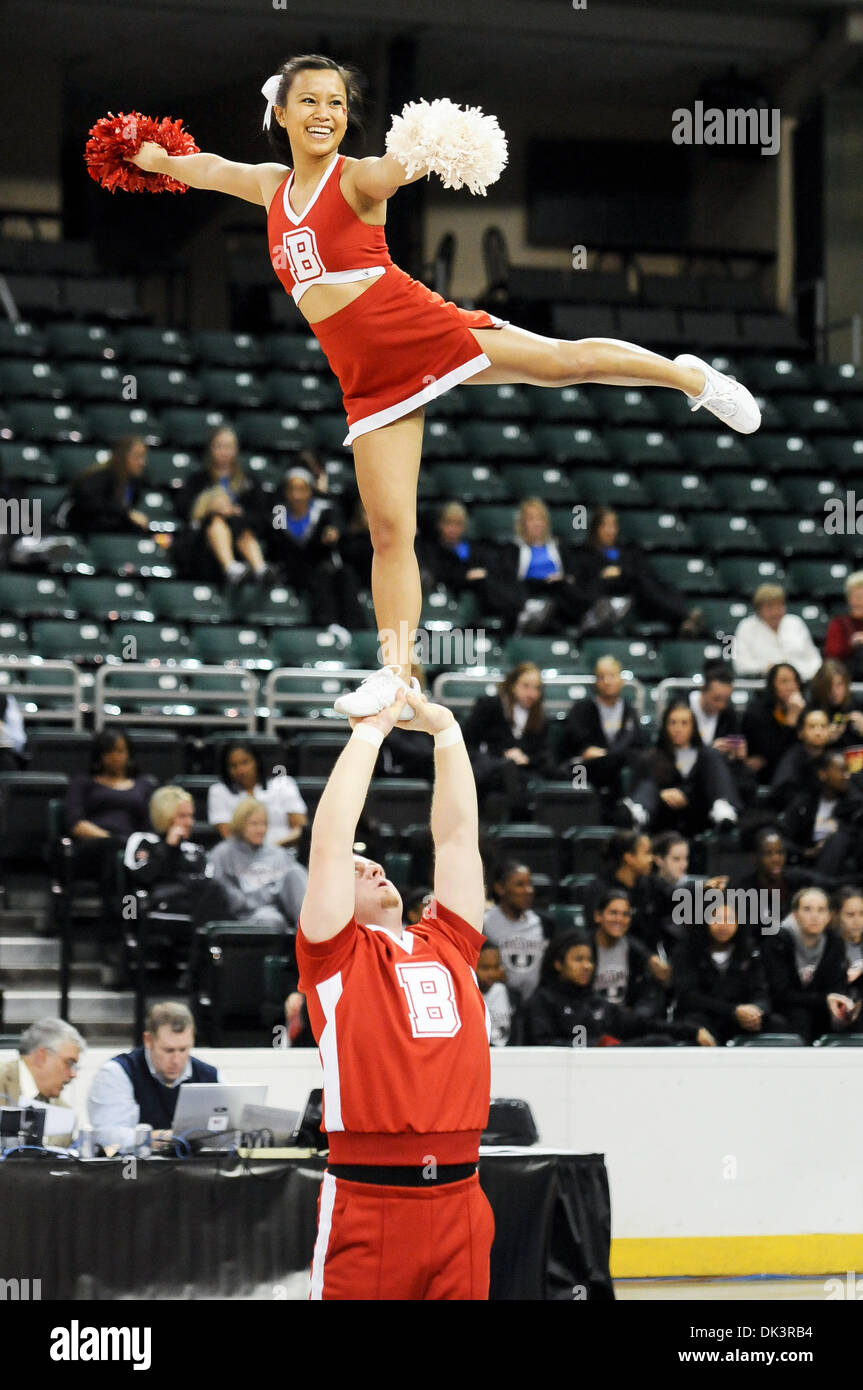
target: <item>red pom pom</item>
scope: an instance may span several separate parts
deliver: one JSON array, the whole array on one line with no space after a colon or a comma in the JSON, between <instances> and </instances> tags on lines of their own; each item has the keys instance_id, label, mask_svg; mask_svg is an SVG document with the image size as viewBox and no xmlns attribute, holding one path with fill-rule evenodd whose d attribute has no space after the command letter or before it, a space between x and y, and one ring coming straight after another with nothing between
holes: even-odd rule
<instances>
[{"instance_id":1,"label":"red pom pom","mask_svg":"<svg viewBox=\"0 0 863 1390\"><path fill-rule=\"evenodd\" d=\"M90 176L104 188L113 193L118 189L130 192L166 192L181 193L188 190L188 185L165 174L144 172L126 158L137 153L142 143L152 141L164 147L170 155L183 155L199 152L199 147L190 134L182 129L182 120L167 117L156 120L137 112L115 115L111 113L97 121L90 131L84 155Z\"/></svg>"}]
</instances>

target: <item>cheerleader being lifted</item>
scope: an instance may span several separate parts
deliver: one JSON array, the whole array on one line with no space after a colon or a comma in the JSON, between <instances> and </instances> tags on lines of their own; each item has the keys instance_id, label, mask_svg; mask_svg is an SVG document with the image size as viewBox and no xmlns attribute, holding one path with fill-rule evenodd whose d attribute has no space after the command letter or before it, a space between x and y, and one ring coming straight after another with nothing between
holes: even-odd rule
<instances>
[{"instance_id":1,"label":"cheerleader being lifted","mask_svg":"<svg viewBox=\"0 0 863 1390\"><path fill-rule=\"evenodd\" d=\"M367 514L373 548L372 593L385 665L335 704L338 713L359 719L389 707L410 679L411 653L423 603L415 547L417 486L426 402L459 384L524 384L553 387L588 383L677 389L729 428L748 434L760 427L759 407L745 387L690 354L668 359L630 343L602 338L569 341L537 335L486 312L458 308L404 273L390 259L384 232L388 200L403 186L436 172L447 186L482 194L506 166L506 142L494 117L444 101L409 103L393 121L382 157L355 159L338 154L350 121L356 118L360 93L355 71L319 54L290 59L261 89L268 102L264 121L277 161L243 165L206 152L172 156L158 143L145 141L130 161L143 171L169 176L193 188L221 191L267 209L270 256L275 272L307 320L341 386L358 487ZM414 717L406 703L401 718Z\"/></svg>"}]
</instances>

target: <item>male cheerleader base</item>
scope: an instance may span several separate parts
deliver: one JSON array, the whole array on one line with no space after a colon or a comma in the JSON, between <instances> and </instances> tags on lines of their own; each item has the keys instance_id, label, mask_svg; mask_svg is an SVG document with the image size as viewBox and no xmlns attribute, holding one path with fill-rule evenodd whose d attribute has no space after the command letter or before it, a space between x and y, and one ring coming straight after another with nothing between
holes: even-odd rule
<instances>
[{"instance_id":1,"label":"male cheerleader base","mask_svg":"<svg viewBox=\"0 0 863 1390\"><path fill-rule=\"evenodd\" d=\"M489 1019L474 971L483 939L480 931L485 901L474 778L461 733L451 712L411 690L377 715L353 723L354 731L326 784L312 827L308 887L296 940L300 982L324 1069L323 1127L329 1137L329 1165L322 1182L311 1289L312 1300L486 1300L494 1220L476 1174L480 1139L490 1111ZM414 716L406 728L435 736L435 783L431 827L435 850L434 899L415 928L402 929L402 900L380 866L353 854L352 846L379 748L398 718L404 699Z\"/></svg>"}]
</instances>

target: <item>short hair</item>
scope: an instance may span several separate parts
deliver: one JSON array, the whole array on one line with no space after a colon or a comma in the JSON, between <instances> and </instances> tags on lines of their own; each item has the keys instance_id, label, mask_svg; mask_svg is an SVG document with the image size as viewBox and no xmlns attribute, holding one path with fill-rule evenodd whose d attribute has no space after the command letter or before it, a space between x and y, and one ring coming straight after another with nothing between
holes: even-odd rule
<instances>
[{"instance_id":1,"label":"short hair","mask_svg":"<svg viewBox=\"0 0 863 1390\"><path fill-rule=\"evenodd\" d=\"M717 682L729 685L733 685L735 679L733 670L729 663L720 661L711 661L706 664L703 671L703 684L705 688L713 682Z\"/></svg>"},{"instance_id":2,"label":"short hair","mask_svg":"<svg viewBox=\"0 0 863 1390\"><path fill-rule=\"evenodd\" d=\"M676 843L681 843L688 846L688 841L685 836L676 831L666 831L652 839L652 850L654 857L665 858Z\"/></svg>"},{"instance_id":3,"label":"short hair","mask_svg":"<svg viewBox=\"0 0 863 1390\"><path fill-rule=\"evenodd\" d=\"M594 906L594 913L599 913L604 912L611 902L618 899L623 899L632 910L632 900L627 890L623 887L619 888L610 887L601 892Z\"/></svg>"},{"instance_id":4,"label":"short hair","mask_svg":"<svg viewBox=\"0 0 863 1390\"><path fill-rule=\"evenodd\" d=\"M819 893L829 908L830 902L829 897L826 891L817 885L810 885L801 888L796 891L792 899L791 906L791 912L796 911L803 897L810 893Z\"/></svg>"},{"instance_id":5,"label":"short hair","mask_svg":"<svg viewBox=\"0 0 863 1390\"><path fill-rule=\"evenodd\" d=\"M144 1027L145 1031L151 1035L155 1035L161 1027L166 1026L174 1033L185 1032L188 1028L195 1032L195 1024L194 1017L190 1009L184 1004L178 1001L168 1001L153 1004L147 1014Z\"/></svg>"},{"instance_id":6,"label":"short hair","mask_svg":"<svg viewBox=\"0 0 863 1390\"><path fill-rule=\"evenodd\" d=\"M250 795L241 799L234 810L230 823L232 836L240 838L244 832L248 819L257 812L262 811L269 820L267 807L261 802Z\"/></svg>"},{"instance_id":7,"label":"short hair","mask_svg":"<svg viewBox=\"0 0 863 1390\"><path fill-rule=\"evenodd\" d=\"M863 587L863 570L851 572L846 579L844 587L847 595L852 589L856 588Z\"/></svg>"},{"instance_id":8,"label":"short hair","mask_svg":"<svg viewBox=\"0 0 863 1390\"><path fill-rule=\"evenodd\" d=\"M178 786L168 785L157 789L153 794L149 803L149 812L151 823L155 831L161 835L167 831L172 823L177 811L182 804L191 803L194 807L194 799L188 791Z\"/></svg>"},{"instance_id":9,"label":"short hair","mask_svg":"<svg viewBox=\"0 0 863 1390\"><path fill-rule=\"evenodd\" d=\"M33 1023L23 1032L19 1041L18 1049L20 1056L27 1056L43 1046L54 1053L62 1043L72 1042L82 1050L86 1048L85 1040L74 1026L60 1018L47 1017Z\"/></svg>"},{"instance_id":10,"label":"short hair","mask_svg":"<svg viewBox=\"0 0 863 1390\"><path fill-rule=\"evenodd\" d=\"M855 885L847 884L842 886L834 893L831 901L831 905L834 913L838 915L845 903L853 898L863 898L863 888Z\"/></svg>"},{"instance_id":11,"label":"short hair","mask_svg":"<svg viewBox=\"0 0 863 1390\"><path fill-rule=\"evenodd\" d=\"M766 583L759 586L756 590L753 599L753 606L756 610L765 603L773 601L784 601L786 596L783 587L775 583Z\"/></svg>"}]
</instances>

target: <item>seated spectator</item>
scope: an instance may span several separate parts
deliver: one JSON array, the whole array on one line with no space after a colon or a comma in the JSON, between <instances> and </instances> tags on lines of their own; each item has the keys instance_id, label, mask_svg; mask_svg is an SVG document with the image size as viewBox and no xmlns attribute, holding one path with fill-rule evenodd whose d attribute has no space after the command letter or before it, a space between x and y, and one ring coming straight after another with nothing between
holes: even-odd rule
<instances>
[{"instance_id":1,"label":"seated spectator","mask_svg":"<svg viewBox=\"0 0 863 1390\"><path fill-rule=\"evenodd\" d=\"M479 697L464 724L464 737L474 770L481 813L486 820L501 823L527 811L529 778L549 777L552 768L548 724L543 705L543 688L540 672L533 663L523 662L512 669L501 682L496 695Z\"/></svg>"},{"instance_id":2,"label":"seated spectator","mask_svg":"<svg viewBox=\"0 0 863 1390\"><path fill-rule=\"evenodd\" d=\"M622 889L611 888L601 893L594 910L592 940L595 967L593 990L609 1003L622 1005L638 1014L644 1021L651 1023L664 1015L665 1007L664 993L650 969L648 948L629 933L632 916L632 907L628 894Z\"/></svg>"},{"instance_id":3,"label":"seated spectator","mask_svg":"<svg viewBox=\"0 0 863 1390\"><path fill-rule=\"evenodd\" d=\"M419 539L418 554L424 591L442 585L456 598L468 592L475 594L480 614L501 617L508 632L513 629L523 601L520 585L515 582L502 582L498 549L490 544L467 539L468 512L460 502L451 501L444 504L437 514L434 535Z\"/></svg>"},{"instance_id":4,"label":"seated spectator","mask_svg":"<svg viewBox=\"0 0 863 1390\"><path fill-rule=\"evenodd\" d=\"M863 793L859 777L851 778L842 750L832 749L821 754L814 766L815 780L804 784L790 800L779 818L779 827L808 863L814 862L822 874L835 879L857 877L861 869L861 849L863 845Z\"/></svg>"},{"instance_id":5,"label":"seated spectator","mask_svg":"<svg viewBox=\"0 0 863 1390\"><path fill-rule=\"evenodd\" d=\"M14 696L0 692L0 772L15 772L22 769L26 762L26 737L21 709Z\"/></svg>"},{"instance_id":6,"label":"seated spectator","mask_svg":"<svg viewBox=\"0 0 863 1390\"><path fill-rule=\"evenodd\" d=\"M267 534L270 523L266 503L260 491L244 474L240 464L238 440L233 430L222 426L211 436L205 451L203 468L194 474L183 489L177 503L178 512L191 528L177 546L178 561L192 578L238 585L250 572L261 582L268 573L259 538Z\"/></svg>"},{"instance_id":7,"label":"seated spectator","mask_svg":"<svg viewBox=\"0 0 863 1390\"><path fill-rule=\"evenodd\" d=\"M550 927L532 907L534 892L531 871L524 863L511 859L503 862L494 875L493 886L494 904L484 912L483 935L499 949L509 989L523 1003L537 986L545 943L551 934Z\"/></svg>"},{"instance_id":8,"label":"seated spectator","mask_svg":"<svg viewBox=\"0 0 863 1390\"><path fill-rule=\"evenodd\" d=\"M856 1002L863 998L863 889L857 886L847 885L837 891L832 902L833 914L832 925L841 937L845 947L846 981L847 991Z\"/></svg>"},{"instance_id":9,"label":"seated spectator","mask_svg":"<svg viewBox=\"0 0 863 1390\"><path fill-rule=\"evenodd\" d=\"M771 782L770 801L777 810L785 808L795 794L803 789L810 789L816 786L816 766L830 743L830 726L827 715L823 710L810 705L804 708L796 725L797 738L795 742L782 757Z\"/></svg>"},{"instance_id":10,"label":"seated spectator","mask_svg":"<svg viewBox=\"0 0 863 1390\"><path fill-rule=\"evenodd\" d=\"M761 784L769 785L783 755L796 744L798 720L806 706L798 671L784 662L773 666L767 673L765 690L761 699L751 699L742 719L742 734L746 741L747 751L747 765L758 777Z\"/></svg>"},{"instance_id":11,"label":"seated spectator","mask_svg":"<svg viewBox=\"0 0 863 1390\"><path fill-rule=\"evenodd\" d=\"M309 601L313 625L331 630L345 641L349 639L349 630L365 628L365 614L358 601L359 578L344 560L340 551L341 520L331 501L323 497L313 497L313 477L306 469L294 466L285 475L282 494L272 509L272 523L269 533L269 555L292 587Z\"/></svg>"},{"instance_id":12,"label":"seated spectator","mask_svg":"<svg viewBox=\"0 0 863 1390\"><path fill-rule=\"evenodd\" d=\"M776 827L765 827L756 834L754 864L751 871L738 874L732 881L733 890L747 893L751 901L759 903L760 926L762 931L774 932L790 912L793 898L800 889L813 886L832 888L836 881L824 877L809 867L788 866L786 841Z\"/></svg>"},{"instance_id":13,"label":"seated spectator","mask_svg":"<svg viewBox=\"0 0 863 1390\"><path fill-rule=\"evenodd\" d=\"M678 900L674 893L692 883L688 874L690 850L688 840L677 831L668 831L652 838L653 870L648 882L651 899L651 916L656 926L658 943L662 944L665 953L669 952L687 929L679 920L680 914L675 911Z\"/></svg>"},{"instance_id":14,"label":"seated spectator","mask_svg":"<svg viewBox=\"0 0 863 1390\"><path fill-rule=\"evenodd\" d=\"M651 971L660 984L666 984L670 971L661 948L659 921L656 914L657 902L651 885L652 847L650 836L641 830L621 830L612 835L604 848L602 872L584 890L582 896L587 921L591 923L602 895L610 889L624 890L632 908L632 932L651 952L650 961Z\"/></svg>"},{"instance_id":15,"label":"seated spectator","mask_svg":"<svg viewBox=\"0 0 863 1390\"><path fill-rule=\"evenodd\" d=\"M404 906L404 922L409 926L415 926L420 922L423 912L433 898L433 890L430 886L422 885L405 895L403 902Z\"/></svg>"},{"instance_id":16,"label":"seated spectator","mask_svg":"<svg viewBox=\"0 0 863 1390\"><path fill-rule=\"evenodd\" d=\"M536 1046L588 1047L628 1043L635 1046L666 1045L676 1040L712 1047L716 1043L707 1029L653 1019L649 1020L620 1004L611 1003L593 990L594 963L590 939L584 931L576 930L556 937L549 943L544 955L539 985L526 1006L525 1019L526 1042Z\"/></svg>"},{"instance_id":17,"label":"seated spectator","mask_svg":"<svg viewBox=\"0 0 863 1390\"><path fill-rule=\"evenodd\" d=\"M204 848L188 838L194 822L194 802L189 793L180 787L165 785L154 792L149 804L150 821L155 833L139 832L132 835L126 843L124 861L132 887L146 889L149 898L148 911L158 918L177 914L190 917L193 929L212 921L230 917L231 913L223 889L216 882ZM185 972L188 960L175 957L173 964L178 971Z\"/></svg>"},{"instance_id":18,"label":"seated spectator","mask_svg":"<svg viewBox=\"0 0 863 1390\"><path fill-rule=\"evenodd\" d=\"M576 581L572 570L574 551L571 545L552 536L550 514L544 502L536 497L523 500L519 508L515 527L516 542L503 548L495 577L497 585L505 585L507 594L516 591L520 610L515 629L522 634L559 633L563 627L579 627L589 605L589 598Z\"/></svg>"},{"instance_id":19,"label":"seated spectator","mask_svg":"<svg viewBox=\"0 0 863 1390\"><path fill-rule=\"evenodd\" d=\"M621 539L618 514L610 506L599 506L593 512L585 541L573 554L573 583L588 608L581 630L582 636L594 631L610 632L633 608L640 621L665 623L672 634L682 637L694 637L705 631L701 609L690 608L685 597L672 587L658 580L641 546Z\"/></svg>"},{"instance_id":20,"label":"seated spectator","mask_svg":"<svg viewBox=\"0 0 863 1390\"><path fill-rule=\"evenodd\" d=\"M116 1056L101 1067L93 1079L88 1098L88 1114L97 1142L110 1152L129 1152L135 1148L135 1130L138 1124L150 1124L154 1143L170 1141L173 1137L173 1122L180 1086L188 1082L199 1084L219 1083L220 1077L216 1068L191 1055L195 1040L194 1018L185 1004L172 1001L152 1004L147 1016L142 1046Z\"/></svg>"},{"instance_id":21,"label":"seated spectator","mask_svg":"<svg viewBox=\"0 0 863 1390\"><path fill-rule=\"evenodd\" d=\"M493 1047L519 1044L521 1040L520 1033L520 1016L516 1000L507 985L507 974L502 962L500 948L487 939L481 947L476 969L477 980L485 1002L490 1021L490 1042Z\"/></svg>"},{"instance_id":22,"label":"seated spectator","mask_svg":"<svg viewBox=\"0 0 863 1390\"><path fill-rule=\"evenodd\" d=\"M577 765L584 765L588 782L599 796L603 819L612 821L615 807L623 795L623 773L645 742L637 712L623 697L624 682L621 665L613 656L599 658L594 669L595 685L592 695L574 701L560 729L558 746L560 774L571 779Z\"/></svg>"},{"instance_id":23,"label":"seated spectator","mask_svg":"<svg viewBox=\"0 0 863 1390\"><path fill-rule=\"evenodd\" d=\"M753 598L754 613L740 620L734 635L734 669L740 677L764 676L777 663L789 663L797 670L804 681L810 681L821 664L821 657L804 622L800 617L787 613L785 594L780 585L767 583L758 587Z\"/></svg>"},{"instance_id":24,"label":"seated spectator","mask_svg":"<svg viewBox=\"0 0 863 1390\"><path fill-rule=\"evenodd\" d=\"M102 903L100 927L103 984L113 987L122 982L125 975L124 950L113 899L117 887L118 855L132 834L149 829L149 804L154 778L139 776L129 735L118 729L105 729L93 737L89 773L72 777L68 788L66 804L67 827L73 842L72 872L77 877L92 877L99 881Z\"/></svg>"},{"instance_id":25,"label":"seated spectator","mask_svg":"<svg viewBox=\"0 0 863 1390\"><path fill-rule=\"evenodd\" d=\"M285 931L295 932L308 879L307 870L286 849L266 843L268 820L267 807L252 797L246 797L239 803L232 816L230 837L210 851L209 860L216 883L220 885L227 901L229 917L268 926L284 927Z\"/></svg>"},{"instance_id":26,"label":"seated spectator","mask_svg":"<svg viewBox=\"0 0 863 1390\"><path fill-rule=\"evenodd\" d=\"M324 458L320 450L314 446L309 445L298 450L293 454L288 456L290 467L297 466L307 471L311 476L315 496L326 497L329 493L329 479Z\"/></svg>"},{"instance_id":27,"label":"seated spectator","mask_svg":"<svg viewBox=\"0 0 863 1390\"><path fill-rule=\"evenodd\" d=\"M704 922L696 922L688 927L673 956L675 1018L708 1029L720 1045L735 1037L776 1030L778 1021L770 1015L770 1001L765 970L750 927L739 925L734 911L726 904L706 907Z\"/></svg>"},{"instance_id":28,"label":"seated spectator","mask_svg":"<svg viewBox=\"0 0 863 1390\"><path fill-rule=\"evenodd\" d=\"M48 1017L33 1023L23 1032L19 1041L17 1057L0 1065L0 1105L57 1105L69 1110L69 1132L47 1136L45 1142L52 1147L67 1147L72 1141L77 1125L74 1110L60 1097L63 1090L76 1074L80 1055L87 1045L78 1030L63 1019Z\"/></svg>"},{"instance_id":29,"label":"seated spectator","mask_svg":"<svg viewBox=\"0 0 863 1390\"><path fill-rule=\"evenodd\" d=\"M830 742L835 747L844 748L863 744L863 712L856 701L852 698L850 673L848 667L838 660L828 659L823 664L811 682L810 691L810 705L823 710L827 716L830 729Z\"/></svg>"},{"instance_id":30,"label":"seated spectator","mask_svg":"<svg viewBox=\"0 0 863 1390\"><path fill-rule=\"evenodd\" d=\"M665 709L655 747L641 757L634 771L632 795L623 801L636 823L657 832L672 828L690 836L702 833L710 827L736 823L741 807L737 789L725 759L711 747L703 747L690 705L684 699L673 699Z\"/></svg>"},{"instance_id":31,"label":"seated spectator","mask_svg":"<svg viewBox=\"0 0 863 1390\"><path fill-rule=\"evenodd\" d=\"M824 656L842 662L847 666L854 681L863 681L863 570L858 570L849 575L845 582L845 590L848 602L848 612L831 618L827 630L824 645Z\"/></svg>"},{"instance_id":32,"label":"seated spectator","mask_svg":"<svg viewBox=\"0 0 863 1390\"><path fill-rule=\"evenodd\" d=\"M57 522L71 530L87 535L99 533L147 533L151 530L149 519L140 508L141 482L147 463L147 445L141 437L129 435L118 440L107 462L92 466L73 482L69 496L58 509Z\"/></svg>"},{"instance_id":33,"label":"seated spectator","mask_svg":"<svg viewBox=\"0 0 863 1390\"><path fill-rule=\"evenodd\" d=\"M267 844L284 848L294 853L308 819L307 808L295 780L283 772L266 778L259 751L253 744L242 739L233 739L221 746L219 757L219 780L208 789L207 819L226 839L231 833L231 819L237 806L243 798L252 797L266 807L268 814Z\"/></svg>"},{"instance_id":34,"label":"seated spectator","mask_svg":"<svg viewBox=\"0 0 863 1390\"><path fill-rule=\"evenodd\" d=\"M830 927L830 904L824 889L811 887L798 890L792 902L792 911L775 935L764 935L764 957L769 991L774 1009L783 1015L787 1029L800 1035L808 1045L827 1032L848 1030L859 1015L861 1005L847 994L847 971L844 944L841 937Z\"/></svg>"},{"instance_id":35,"label":"seated spectator","mask_svg":"<svg viewBox=\"0 0 863 1390\"><path fill-rule=\"evenodd\" d=\"M754 770L747 765L748 750L746 740L741 731L739 714L732 700L734 678L732 668L725 662L709 662L704 669L702 684L691 691L688 698L702 744L715 750L725 759L736 785L739 801L745 806L755 794Z\"/></svg>"},{"instance_id":36,"label":"seated spectator","mask_svg":"<svg viewBox=\"0 0 863 1390\"><path fill-rule=\"evenodd\" d=\"M340 539L340 550L344 563L355 575L360 589L369 590L371 586L371 572L373 552L367 513L358 494L353 500L347 525Z\"/></svg>"}]
</instances>

